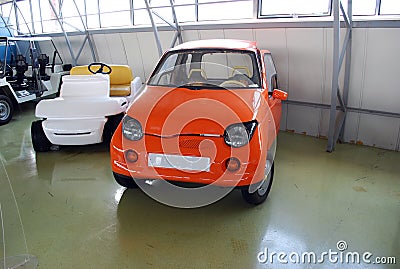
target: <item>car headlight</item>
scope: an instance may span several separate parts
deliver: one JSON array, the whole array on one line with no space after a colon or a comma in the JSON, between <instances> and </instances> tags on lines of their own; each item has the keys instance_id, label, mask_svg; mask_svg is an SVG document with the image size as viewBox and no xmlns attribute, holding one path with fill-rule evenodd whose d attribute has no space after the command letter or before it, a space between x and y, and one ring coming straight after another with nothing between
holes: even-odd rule
<instances>
[{"instance_id":1,"label":"car headlight","mask_svg":"<svg viewBox=\"0 0 400 269\"><path fill-rule=\"evenodd\" d=\"M143 136L143 131L140 122L135 119L128 116L125 116L123 120L122 130L124 137L130 140L136 141L141 139Z\"/></svg>"},{"instance_id":2,"label":"car headlight","mask_svg":"<svg viewBox=\"0 0 400 269\"><path fill-rule=\"evenodd\" d=\"M227 127L224 133L224 139L226 144L232 147L237 148L244 146L249 143L251 139L258 124L257 120L253 120L253 121L241 123L232 124Z\"/></svg>"}]
</instances>

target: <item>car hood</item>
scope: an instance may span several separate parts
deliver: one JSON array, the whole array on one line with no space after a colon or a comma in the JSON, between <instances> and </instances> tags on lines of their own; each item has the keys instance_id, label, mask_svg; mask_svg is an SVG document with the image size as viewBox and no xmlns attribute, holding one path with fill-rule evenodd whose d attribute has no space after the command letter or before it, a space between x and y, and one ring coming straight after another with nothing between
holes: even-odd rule
<instances>
[{"instance_id":1,"label":"car hood","mask_svg":"<svg viewBox=\"0 0 400 269\"><path fill-rule=\"evenodd\" d=\"M180 134L197 134L222 135L227 126L234 123L251 121L256 118L261 102L261 91L258 89L239 89L235 90L217 89L204 89L196 90L184 88L177 88L154 86L147 86L132 103L127 113L131 117L136 119L141 123L146 134L150 134L164 136L168 136Z\"/></svg>"}]
</instances>

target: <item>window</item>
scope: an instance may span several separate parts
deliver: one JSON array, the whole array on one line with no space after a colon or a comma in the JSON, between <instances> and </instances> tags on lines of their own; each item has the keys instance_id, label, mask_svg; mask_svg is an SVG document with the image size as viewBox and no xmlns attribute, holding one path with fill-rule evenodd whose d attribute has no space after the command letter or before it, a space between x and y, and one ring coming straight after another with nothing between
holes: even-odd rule
<instances>
[{"instance_id":1,"label":"window","mask_svg":"<svg viewBox=\"0 0 400 269\"><path fill-rule=\"evenodd\" d=\"M333 0L260 0L260 8L259 13L260 17L288 17L311 16L322 16L330 15L333 2ZM380 11L381 10L380 14L400 14L400 7L399 0L383 0L379 1L375 0L352 0L352 11L354 16L372 16L377 15L378 5L381 1ZM342 5L347 13L348 0L342 0Z\"/></svg>"},{"instance_id":2,"label":"window","mask_svg":"<svg viewBox=\"0 0 400 269\"><path fill-rule=\"evenodd\" d=\"M177 53L171 55L165 59L165 60L159 69L156 73L152 78L151 84L165 85L169 85L172 84L172 79L173 81L172 74L176 68L177 62L177 58L182 56Z\"/></svg>"},{"instance_id":3,"label":"window","mask_svg":"<svg viewBox=\"0 0 400 269\"><path fill-rule=\"evenodd\" d=\"M268 87L269 92L272 92L273 90L278 88L277 79L277 74L275 66L273 60L272 55L268 53L267 53L265 54L264 55L264 59L266 72Z\"/></svg>"},{"instance_id":4,"label":"window","mask_svg":"<svg viewBox=\"0 0 400 269\"><path fill-rule=\"evenodd\" d=\"M244 19L253 17L253 1L246 0L232 1L220 1L220 3L215 3L215 1L209 0L199 0L198 13L198 21L217 20L221 20ZM213 3L206 4L211 1Z\"/></svg>"},{"instance_id":5,"label":"window","mask_svg":"<svg viewBox=\"0 0 400 269\"><path fill-rule=\"evenodd\" d=\"M302 16L309 15L314 16L329 15L330 13L331 0L305 0L301 1L297 0L261 0L260 2L261 6L260 13L261 16Z\"/></svg>"},{"instance_id":6,"label":"window","mask_svg":"<svg viewBox=\"0 0 400 269\"><path fill-rule=\"evenodd\" d=\"M41 33L43 32L42 25L41 14L40 5L40 1L31 1L32 9L34 24L34 33Z\"/></svg>"},{"instance_id":7,"label":"window","mask_svg":"<svg viewBox=\"0 0 400 269\"><path fill-rule=\"evenodd\" d=\"M40 0L40 5L42 17L43 20L52 20L56 19L56 15L55 15L51 6L48 0ZM58 1L52 1L54 7L57 13L59 12L59 10Z\"/></svg>"},{"instance_id":8,"label":"window","mask_svg":"<svg viewBox=\"0 0 400 269\"><path fill-rule=\"evenodd\" d=\"M87 28L92 29L100 28L100 24L99 11L98 1L94 1L86 0L86 18ZM67 1L71 1L69 0L64 0Z\"/></svg>"},{"instance_id":9,"label":"window","mask_svg":"<svg viewBox=\"0 0 400 269\"><path fill-rule=\"evenodd\" d=\"M16 29L15 24L16 26L15 14L12 3L9 3L1 5L1 9L3 17L7 25L12 25L14 29Z\"/></svg>"},{"instance_id":10,"label":"window","mask_svg":"<svg viewBox=\"0 0 400 269\"><path fill-rule=\"evenodd\" d=\"M196 21L195 0L175 0L175 11L178 22L183 22ZM152 11L159 15L170 23L174 23L172 12L169 0L158 0L151 2ZM134 1L134 25L148 25L151 23L144 1ZM166 23L156 15L152 16L156 24L162 23Z\"/></svg>"},{"instance_id":11,"label":"window","mask_svg":"<svg viewBox=\"0 0 400 269\"><path fill-rule=\"evenodd\" d=\"M34 34L60 32L61 28L58 19L63 23L63 28L67 31L82 31L86 28L93 29L112 27L122 27L136 25L140 26L144 25L149 26L151 22L144 0L50 0L19 0L11 2L0 0L1 13L9 28L15 34ZM193 22L248 19L256 19L254 13L254 0L173 0L177 22ZM333 0L258 0L258 18L273 18L282 17L287 18L325 16L331 16ZM400 0L352 0L353 6L353 15L358 16L400 15ZM151 0L151 8L154 13L153 18L156 24L175 24L169 0ZM347 11L348 0L342 0L343 7ZM54 7L54 12L50 2Z\"/></svg>"},{"instance_id":12,"label":"window","mask_svg":"<svg viewBox=\"0 0 400 269\"><path fill-rule=\"evenodd\" d=\"M48 0L40 0L41 16L42 16L43 26L43 32L57 32L61 31L61 29L57 20L57 17L52 8ZM58 1L54 1L52 2L57 13L59 12L59 10Z\"/></svg>"},{"instance_id":13,"label":"window","mask_svg":"<svg viewBox=\"0 0 400 269\"><path fill-rule=\"evenodd\" d=\"M151 7L153 8L152 11L153 11L169 22L173 22L172 14L172 10L170 6L170 1L168 0L158 0L156 1L151 1ZM162 21L156 14L153 18L154 19L156 23L163 23L163 19ZM147 10L143 10L146 12L147 18L148 16ZM144 7L145 9L145 4Z\"/></svg>"},{"instance_id":14,"label":"window","mask_svg":"<svg viewBox=\"0 0 400 269\"><path fill-rule=\"evenodd\" d=\"M61 10L61 14L63 18L63 22L64 22L63 26L66 31L83 30L84 30L84 28L82 24L82 20L85 24L86 26L85 6L85 2L83 1L75 1L76 5L76 7L72 0L64 0L62 3ZM79 17L79 13L80 14L82 15L82 19Z\"/></svg>"},{"instance_id":15,"label":"window","mask_svg":"<svg viewBox=\"0 0 400 269\"><path fill-rule=\"evenodd\" d=\"M185 22L196 21L196 15L195 0L175 0L175 10L177 18L179 22Z\"/></svg>"},{"instance_id":16,"label":"window","mask_svg":"<svg viewBox=\"0 0 400 269\"><path fill-rule=\"evenodd\" d=\"M30 32L31 24L32 21L30 13L30 5L28 1L19 1L21 2L17 2L17 7L18 23L19 23L18 27L20 31L21 32L27 34L31 33Z\"/></svg>"},{"instance_id":17,"label":"window","mask_svg":"<svg viewBox=\"0 0 400 269\"><path fill-rule=\"evenodd\" d=\"M399 0L381 0L380 13L380 14L385 15L399 15L400 13L400 5Z\"/></svg>"},{"instance_id":18,"label":"window","mask_svg":"<svg viewBox=\"0 0 400 269\"><path fill-rule=\"evenodd\" d=\"M100 21L101 27L105 27L126 26L131 24L130 8L131 9L129 0L99 0L100 17Z\"/></svg>"},{"instance_id":19,"label":"window","mask_svg":"<svg viewBox=\"0 0 400 269\"><path fill-rule=\"evenodd\" d=\"M375 15L376 7L376 0L352 0L352 9L353 15L357 16L364 15ZM344 10L347 12L348 1L347 0L343 0L342 3Z\"/></svg>"}]
</instances>

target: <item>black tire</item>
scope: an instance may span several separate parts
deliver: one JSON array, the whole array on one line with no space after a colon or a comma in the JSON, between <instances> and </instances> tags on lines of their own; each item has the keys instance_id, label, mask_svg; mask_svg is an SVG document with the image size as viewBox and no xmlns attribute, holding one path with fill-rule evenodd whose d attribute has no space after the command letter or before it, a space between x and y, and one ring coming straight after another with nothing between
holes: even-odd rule
<instances>
[{"instance_id":1,"label":"black tire","mask_svg":"<svg viewBox=\"0 0 400 269\"><path fill-rule=\"evenodd\" d=\"M133 178L118 174L114 172L113 171L113 175L115 179L118 184L129 189L135 188L139 188L138 187Z\"/></svg>"},{"instance_id":2,"label":"black tire","mask_svg":"<svg viewBox=\"0 0 400 269\"><path fill-rule=\"evenodd\" d=\"M14 109L11 101L10 98L4 95L0 95L0 125L3 125L9 123L12 118Z\"/></svg>"},{"instance_id":3,"label":"black tire","mask_svg":"<svg viewBox=\"0 0 400 269\"><path fill-rule=\"evenodd\" d=\"M44 133L42 124L43 120L40 120L32 122L31 127L31 135L32 143L33 147L36 152L44 152L49 151L52 145Z\"/></svg>"},{"instance_id":4,"label":"black tire","mask_svg":"<svg viewBox=\"0 0 400 269\"><path fill-rule=\"evenodd\" d=\"M109 145L111 141L113 135L118 126L122 119L124 115L123 113L117 115L108 117L108 119L104 127L103 134L103 143L107 145Z\"/></svg>"},{"instance_id":5,"label":"black tire","mask_svg":"<svg viewBox=\"0 0 400 269\"><path fill-rule=\"evenodd\" d=\"M273 163L270 170L267 178L269 178L270 179L265 179L262 185L255 191L253 193L249 192L249 188L245 188L241 190L242 192L242 196L246 202L250 203L248 204L258 205L264 202L268 196L271 189L273 180L274 172L274 163Z\"/></svg>"}]
</instances>

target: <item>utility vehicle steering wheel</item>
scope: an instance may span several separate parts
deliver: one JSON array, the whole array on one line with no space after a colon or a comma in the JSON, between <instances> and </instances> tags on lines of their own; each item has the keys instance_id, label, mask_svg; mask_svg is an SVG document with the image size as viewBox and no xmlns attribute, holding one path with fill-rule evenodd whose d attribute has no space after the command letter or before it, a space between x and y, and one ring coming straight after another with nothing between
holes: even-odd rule
<instances>
[{"instance_id":1,"label":"utility vehicle steering wheel","mask_svg":"<svg viewBox=\"0 0 400 269\"><path fill-rule=\"evenodd\" d=\"M104 63L99 62L95 62L88 65L88 67L89 72L91 72L93 74L110 74L112 71L111 67L108 65ZM93 65L94 66L99 66L97 70L96 71L92 70ZM108 71L104 71L104 67L105 67L109 70Z\"/></svg>"}]
</instances>

